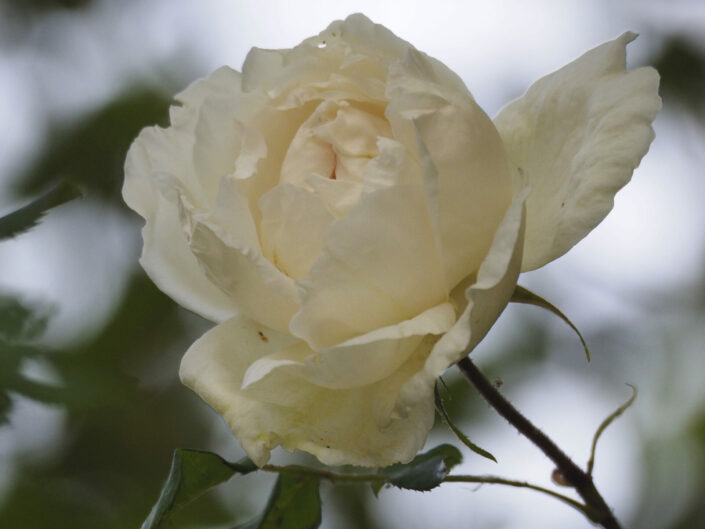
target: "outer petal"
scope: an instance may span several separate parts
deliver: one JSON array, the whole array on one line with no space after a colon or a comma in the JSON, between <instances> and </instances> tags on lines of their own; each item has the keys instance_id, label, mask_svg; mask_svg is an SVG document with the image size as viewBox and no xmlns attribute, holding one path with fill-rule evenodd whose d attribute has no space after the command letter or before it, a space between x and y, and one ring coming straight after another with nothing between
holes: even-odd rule
<instances>
[{"instance_id":1,"label":"outer petal","mask_svg":"<svg viewBox=\"0 0 705 529\"><path fill-rule=\"evenodd\" d=\"M491 244L494 233L511 201L511 184L509 168L501 139L491 121L463 87L445 85L431 62L416 50L410 49L402 61L394 64L390 72L389 94L393 99L386 111L398 136L406 140L408 149L417 152L422 170L427 202L439 252L442 256L446 283L450 291L465 277L478 269Z\"/></svg>"},{"instance_id":2,"label":"outer petal","mask_svg":"<svg viewBox=\"0 0 705 529\"><path fill-rule=\"evenodd\" d=\"M525 95L504 108L494 120L505 144L510 160L517 169L516 180L525 178L533 191L527 202L527 227L522 271L535 269L559 257L579 241L601 221L612 208L614 194L628 182L654 137L651 124L661 106L658 90L659 76L653 68L641 68L627 72L625 68L625 46L637 36L632 33L626 33L617 39L601 45L559 70L541 79L531 86Z\"/></svg>"},{"instance_id":3,"label":"outer petal","mask_svg":"<svg viewBox=\"0 0 705 529\"><path fill-rule=\"evenodd\" d=\"M299 282L303 294L301 311L292 319L290 328L294 334L304 339L316 350L334 345L369 331L406 320L446 300L447 292L443 279L443 274L425 207L422 188L418 185L401 185L367 193L349 215L334 222L329 229L322 254L312 267L310 277Z\"/></svg>"},{"instance_id":4,"label":"outer petal","mask_svg":"<svg viewBox=\"0 0 705 529\"><path fill-rule=\"evenodd\" d=\"M145 219L146 223L142 231L144 243L140 262L147 273L159 288L183 306L212 321L221 321L233 315L237 309L233 302L208 279L200 268L196 259L189 249L187 239L183 229L176 203L164 197L155 186L152 178L153 166L147 153L151 146L154 129L145 129L131 147L126 160L123 196L125 202Z\"/></svg>"},{"instance_id":5,"label":"outer petal","mask_svg":"<svg viewBox=\"0 0 705 529\"><path fill-rule=\"evenodd\" d=\"M433 388L437 379L447 368L461 359L482 340L506 306L515 287L520 268L525 219L524 205L529 189L525 189L515 198L496 232L490 251L482 263L475 279L465 291L466 306L452 329L442 336L434 346L422 369L404 386L397 401L396 412L403 417L412 412L420 402L433 398Z\"/></svg>"},{"instance_id":6,"label":"outer petal","mask_svg":"<svg viewBox=\"0 0 705 529\"><path fill-rule=\"evenodd\" d=\"M367 466L380 466L411 459L422 446L433 421L433 399L428 399L415 406L404 420L394 421L383 427L384 418L390 416L399 388L421 367L433 340L425 340L400 369L376 383L356 388L340 390L328 389L311 384L300 377L278 369L244 391L241 387L246 368L255 360L293 345L292 337L270 330L238 316L217 326L192 345L182 360L180 374L182 381L222 414L250 457L260 466L267 462L270 450L278 444L289 450L301 449L316 455L323 463L331 465L352 464Z\"/></svg>"},{"instance_id":7,"label":"outer petal","mask_svg":"<svg viewBox=\"0 0 705 529\"><path fill-rule=\"evenodd\" d=\"M417 348L426 335L439 335L449 330L456 321L455 311L451 303L445 302L422 313L412 319L359 336L333 347L314 352L303 342L269 356L261 358L248 367L242 386L248 386L263 378L274 370L280 368L297 375L316 385L333 389L344 389L371 384L389 376L402 366Z\"/></svg>"}]
</instances>

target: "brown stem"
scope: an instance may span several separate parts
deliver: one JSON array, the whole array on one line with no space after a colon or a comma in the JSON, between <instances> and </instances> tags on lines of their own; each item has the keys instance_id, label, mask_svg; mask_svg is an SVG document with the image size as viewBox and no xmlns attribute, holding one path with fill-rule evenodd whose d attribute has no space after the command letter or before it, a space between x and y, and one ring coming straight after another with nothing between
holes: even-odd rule
<instances>
[{"instance_id":1,"label":"brown stem","mask_svg":"<svg viewBox=\"0 0 705 529\"><path fill-rule=\"evenodd\" d=\"M548 437L517 410L494 386L467 357L456 364L464 375L495 410L542 451L555 465L565 479L577 492L581 496L592 513L589 519L607 529L622 529L611 510L597 490L591 476L585 472L579 467Z\"/></svg>"}]
</instances>

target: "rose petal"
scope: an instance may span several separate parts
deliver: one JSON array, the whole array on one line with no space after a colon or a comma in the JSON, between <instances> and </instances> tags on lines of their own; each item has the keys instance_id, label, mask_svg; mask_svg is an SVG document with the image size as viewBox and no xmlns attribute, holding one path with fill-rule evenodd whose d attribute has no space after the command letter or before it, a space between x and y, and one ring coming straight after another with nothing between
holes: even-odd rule
<instances>
[{"instance_id":1,"label":"rose petal","mask_svg":"<svg viewBox=\"0 0 705 529\"><path fill-rule=\"evenodd\" d=\"M474 105L469 108L448 104L414 119L419 145L421 164L428 194L429 209L437 229L448 289L452 289L468 274L477 270L490 247L495 232L511 201L511 191L509 171L501 141L490 120L478 106Z\"/></svg>"},{"instance_id":2,"label":"rose petal","mask_svg":"<svg viewBox=\"0 0 705 529\"><path fill-rule=\"evenodd\" d=\"M256 250L242 245L221 228L211 224L205 219L195 218L190 239L190 248L200 263L209 279L231 298L242 314L275 330L286 330L291 317L298 309L299 302L294 282L277 269Z\"/></svg>"},{"instance_id":3,"label":"rose petal","mask_svg":"<svg viewBox=\"0 0 705 529\"><path fill-rule=\"evenodd\" d=\"M314 264L309 277L299 283L303 297L301 310L293 317L290 328L294 334L304 339L316 350L334 345L371 330L404 321L446 300L447 293L426 210L421 186L406 185L379 190L365 195L346 217L336 220L330 227L322 254Z\"/></svg>"},{"instance_id":4,"label":"rose petal","mask_svg":"<svg viewBox=\"0 0 705 529\"><path fill-rule=\"evenodd\" d=\"M433 400L433 389L437 379L447 368L461 359L482 340L506 306L515 287L521 262L525 220L524 204L530 189L526 188L519 193L508 209L494 237L492 245L477 274L475 281L465 290L466 306L454 326L440 338L433 348L422 369L403 387L397 400L396 411L401 417L412 412L419 403L428 400Z\"/></svg>"},{"instance_id":5,"label":"rose petal","mask_svg":"<svg viewBox=\"0 0 705 529\"><path fill-rule=\"evenodd\" d=\"M268 460L270 451L278 444L289 450L300 449L314 454L326 465L352 464L364 466L383 466L396 462L410 460L423 445L433 421L433 399L418 404L404 420L394 421L384 428L379 425L391 412L398 389L421 366L430 346L430 342L424 342L406 363L391 375L376 383L352 389L336 390L318 387L282 370L277 370L245 390L240 389L247 366L258 358L274 353L292 345L291 337L271 330L240 317L235 317L212 329L192 345L182 360L180 374L182 381L222 414L249 456L261 467Z\"/></svg>"},{"instance_id":6,"label":"rose petal","mask_svg":"<svg viewBox=\"0 0 705 529\"><path fill-rule=\"evenodd\" d=\"M637 36L628 32L617 39L599 46L557 71L541 79L529 88L525 95L505 107L494 120L506 147L511 162L518 168L516 179L524 178L534 190L527 202L527 229L522 271L535 269L561 256L593 229L611 210L615 193L628 182L654 137L651 124L661 106L658 90L659 75L653 68L640 68L627 72L625 68L625 46Z\"/></svg>"},{"instance_id":7,"label":"rose petal","mask_svg":"<svg viewBox=\"0 0 705 529\"><path fill-rule=\"evenodd\" d=\"M182 126L195 123L199 108L205 100L212 97L221 98L232 97L235 92L239 93L241 86L241 74L226 65L217 69L206 78L197 80L192 83L185 89L175 96L175 100L181 102L181 106L175 105L170 106L170 121L173 126Z\"/></svg>"},{"instance_id":8,"label":"rose petal","mask_svg":"<svg viewBox=\"0 0 705 529\"><path fill-rule=\"evenodd\" d=\"M142 233L144 242L140 262L145 271L160 289L184 307L212 321L221 321L233 315L237 310L235 304L206 277L189 248L176 203L164 197L156 187L153 179L154 165L149 153L162 148L162 135L156 129L145 129L131 146L126 159L123 197L126 203L146 220Z\"/></svg>"},{"instance_id":9,"label":"rose petal","mask_svg":"<svg viewBox=\"0 0 705 529\"><path fill-rule=\"evenodd\" d=\"M447 302L430 309L411 319L395 325L375 330L342 343L337 346L325 349L315 353L307 346L295 346L260 359L250 365L244 378L243 388L253 384L276 369L283 368L293 375L297 375L316 385L333 389L344 389L371 384L389 376L402 366L417 348L426 335L439 335L449 330L455 322L456 318L453 306Z\"/></svg>"},{"instance_id":10,"label":"rose petal","mask_svg":"<svg viewBox=\"0 0 705 529\"><path fill-rule=\"evenodd\" d=\"M335 180L315 174L311 174L305 181L305 184L313 190L313 191L326 205L331 214L338 218L345 216L359 201L363 188L361 183L353 181Z\"/></svg>"},{"instance_id":11,"label":"rose petal","mask_svg":"<svg viewBox=\"0 0 705 529\"><path fill-rule=\"evenodd\" d=\"M290 277L297 279L307 276L312 264L320 253L328 227L334 218L328 211L324 203L315 195L308 191L289 184L283 184L273 188L260 198L259 205L263 215L260 227L264 256Z\"/></svg>"},{"instance_id":12,"label":"rose petal","mask_svg":"<svg viewBox=\"0 0 705 529\"><path fill-rule=\"evenodd\" d=\"M332 145L338 155L375 157L378 153L377 146L378 137L391 137L391 130L387 121L378 115L345 105L338 108L334 119L316 128L316 134Z\"/></svg>"},{"instance_id":13,"label":"rose petal","mask_svg":"<svg viewBox=\"0 0 705 529\"><path fill-rule=\"evenodd\" d=\"M387 116L392 124L395 136L405 142L409 149L418 153L437 245L442 256L448 290L454 288L464 277L477 270L491 243L493 235L511 200L510 174L502 142L492 122L474 101L465 88L443 82L436 66L426 56L411 48L402 60L391 67L388 94L393 99L387 109Z\"/></svg>"}]
</instances>

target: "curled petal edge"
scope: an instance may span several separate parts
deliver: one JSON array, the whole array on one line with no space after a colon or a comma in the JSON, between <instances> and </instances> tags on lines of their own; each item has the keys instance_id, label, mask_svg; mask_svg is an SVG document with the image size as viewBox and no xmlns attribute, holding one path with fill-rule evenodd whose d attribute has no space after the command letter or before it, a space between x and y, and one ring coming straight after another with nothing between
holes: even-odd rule
<instances>
[{"instance_id":1,"label":"curled petal edge","mask_svg":"<svg viewBox=\"0 0 705 529\"><path fill-rule=\"evenodd\" d=\"M446 369L466 356L485 336L508 303L516 284L521 265L525 223L525 202L530 192L530 188L525 188L514 198L497 230L488 254L483 261L479 269L475 280L465 291L467 305L453 327L439 339L432 349L422 369L404 385L397 399L393 419L398 417L402 420L422 401L433 400L433 389L437 379Z\"/></svg>"}]
</instances>

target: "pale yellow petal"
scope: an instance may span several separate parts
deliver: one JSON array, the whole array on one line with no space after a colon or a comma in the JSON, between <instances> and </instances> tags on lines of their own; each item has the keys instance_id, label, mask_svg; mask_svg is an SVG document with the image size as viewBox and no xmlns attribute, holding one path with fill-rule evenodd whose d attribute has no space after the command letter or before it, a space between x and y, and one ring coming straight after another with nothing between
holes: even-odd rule
<instances>
[{"instance_id":1,"label":"pale yellow petal","mask_svg":"<svg viewBox=\"0 0 705 529\"><path fill-rule=\"evenodd\" d=\"M346 389L371 384L391 375L404 364L417 349L426 335L439 335L449 330L457 320L453 305L447 302L430 309L411 319L398 324L375 330L342 343L333 347L314 352L304 342L262 358L250 365L245 376L244 387L256 382L276 369L283 369L293 375L297 375L315 385L332 389Z\"/></svg>"},{"instance_id":2,"label":"pale yellow petal","mask_svg":"<svg viewBox=\"0 0 705 529\"><path fill-rule=\"evenodd\" d=\"M144 241L140 263L157 286L184 307L212 321L221 321L233 315L237 309L234 303L206 277L188 246L188 242L176 202L165 198L155 184L153 176L153 161L148 153L152 148L154 135L148 133L152 129L146 129L131 146L126 160L123 193L124 201L146 220L142 235Z\"/></svg>"},{"instance_id":3,"label":"pale yellow petal","mask_svg":"<svg viewBox=\"0 0 705 529\"><path fill-rule=\"evenodd\" d=\"M438 235L448 288L452 290L464 277L478 269L489 249L495 232L511 201L511 190L509 169L503 147L495 128L481 109L477 105L462 106L448 104L417 117L414 121L418 139L421 164L426 185L429 207Z\"/></svg>"},{"instance_id":4,"label":"pale yellow petal","mask_svg":"<svg viewBox=\"0 0 705 529\"><path fill-rule=\"evenodd\" d=\"M208 278L233 300L242 314L271 328L283 331L287 329L290 318L298 309L298 297L294 283L256 250L242 245L229 237L228 233L219 226L210 224L205 220L195 219L190 238L190 249L196 257Z\"/></svg>"},{"instance_id":5,"label":"pale yellow petal","mask_svg":"<svg viewBox=\"0 0 705 529\"><path fill-rule=\"evenodd\" d=\"M522 97L506 106L494 120L506 147L510 160L516 169L516 178L526 180L533 190L527 202L527 230L522 270L535 269L561 256L593 229L611 210L615 193L628 182L654 137L651 124L661 106L658 90L659 76L652 67L625 71L625 46L637 36L626 33L617 39L598 46L568 65L536 82Z\"/></svg>"},{"instance_id":6,"label":"pale yellow petal","mask_svg":"<svg viewBox=\"0 0 705 529\"><path fill-rule=\"evenodd\" d=\"M425 362L424 367L405 385L400 393L396 408L397 413L402 417L413 411L419 402L432 398L434 386L438 377L449 367L464 357L482 340L506 306L514 290L520 269L525 220L525 211L524 204L529 190L525 189L518 194L507 211L495 235L489 252L482 263L476 277L465 291L465 307L453 327L438 340Z\"/></svg>"},{"instance_id":7,"label":"pale yellow petal","mask_svg":"<svg viewBox=\"0 0 705 529\"><path fill-rule=\"evenodd\" d=\"M243 318L236 317L215 327L192 345L182 360L180 375L182 380L223 416L249 456L260 466L268 461L270 451L279 444L289 450L300 449L312 453L327 465L351 464L365 466L383 466L396 462L410 460L422 447L433 421L434 408L432 399L419 402L404 420L388 421L399 389L421 365L430 348L430 341L424 341L401 368L377 383L349 389L337 390L319 387L283 370L276 370L246 389L241 389L246 368L257 359L274 353L292 345L291 337L268 329Z\"/></svg>"},{"instance_id":8,"label":"pale yellow petal","mask_svg":"<svg viewBox=\"0 0 705 529\"><path fill-rule=\"evenodd\" d=\"M292 278L299 279L307 276L313 263L321 251L327 230L334 218L328 211L324 202L311 192L289 184L282 184L273 188L260 199L259 204L262 215L260 231L264 255L282 271Z\"/></svg>"},{"instance_id":9,"label":"pale yellow petal","mask_svg":"<svg viewBox=\"0 0 705 529\"><path fill-rule=\"evenodd\" d=\"M396 137L417 155L422 172L429 211L438 249L442 257L448 290L454 288L464 277L476 271L489 248L495 231L511 201L511 177L503 144L492 122L463 87L445 83L430 59L415 50L409 50L402 61L395 63L391 69L388 93L392 98L387 113Z\"/></svg>"},{"instance_id":10,"label":"pale yellow petal","mask_svg":"<svg viewBox=\"0 0 705 529\"><path fill-rule=\"evenodd\" d=\"M309 277L299 282L303 297L301 311L293 318L290 328L294 334L304 339L315 349L329 347L361 334L409 319L427 309L447 300L447 292L424 202L422 186L409 185L383 189L365 195L346 217L336 220L330 227L321 257L314 263Z\"/></svg>"}]
</instances>

